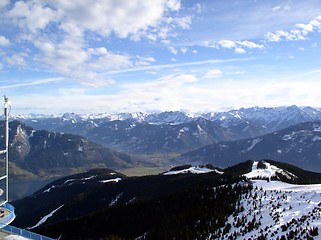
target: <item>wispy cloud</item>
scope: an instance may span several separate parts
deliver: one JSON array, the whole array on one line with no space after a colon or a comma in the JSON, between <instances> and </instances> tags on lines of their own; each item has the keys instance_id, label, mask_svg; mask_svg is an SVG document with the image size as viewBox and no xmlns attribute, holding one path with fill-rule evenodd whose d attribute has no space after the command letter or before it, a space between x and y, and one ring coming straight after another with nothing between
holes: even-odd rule
<instances>
[{"instance_id":1,"label":"wispy cloud","mask_svg":"<svg viewBox=\"0 0 321 240\"><path fill-rule=\"evenodd\" d=\"M64 78L60 77L56 78L52 78L46 79L34 80L22 83L13 84L2 86L0 86L0 89L4 89L19 88L25 87L38 85L42 85L50 83L55 83L60 82L64 80Z\"/></svg>"},{"instance_id":2,"label":"wispy cloud","mask_svg":"<svg viewBox=\"0 0 321 240\"><path fill-rule=\"evenodd\" d=\"M250 61L255 59L253 58L234 58L232 59L213 59L202 61L189 62L185 62L169 64L153 65L140 67L136 67L125 69L110 71L105 72L102 74L110 75L114 74L118 74L128 72L145 71L152 70L156 70L168 68L176 68L190 66L204 65L211 64L217 64L226 63L237 62Z\"/></svg>"}]
</instances>

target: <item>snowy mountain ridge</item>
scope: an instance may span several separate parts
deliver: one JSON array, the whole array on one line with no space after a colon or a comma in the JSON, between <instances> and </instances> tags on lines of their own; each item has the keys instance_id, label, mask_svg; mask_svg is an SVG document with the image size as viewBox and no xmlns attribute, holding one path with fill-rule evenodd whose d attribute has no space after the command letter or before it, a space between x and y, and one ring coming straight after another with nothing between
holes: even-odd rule
<instances>
[{"instance_id":1,"label":"snowy mountain ridge","mask_svg":"<svg viewBox=\"0 0 321 240\"><path fill-rule=\"evenodd\" d=\"M243 108L236 110L232 110L225 112L213 112L203 113L197 112L175 111L155 112L109 113L85 114L67 113L56 115L35 114L15 115L12 116L13 119L32 119L61 118L67 121L76 121L74 122L102 119L106 119L110 121L119 120L124 120L128 119L140 122L147 122L151 124L179 124L187 122L200 117L213 121L224 122L231 121L232 119L261 121L263 123L273 124L287 120L295 119L299 117L304 118L308 121L318 120L321 119L321 113L320 109L309 107L298 107L294 105L293 106L275 107L261 107ZM275 119L279 119L276 123Z\"/></svg>"}]
</instances>

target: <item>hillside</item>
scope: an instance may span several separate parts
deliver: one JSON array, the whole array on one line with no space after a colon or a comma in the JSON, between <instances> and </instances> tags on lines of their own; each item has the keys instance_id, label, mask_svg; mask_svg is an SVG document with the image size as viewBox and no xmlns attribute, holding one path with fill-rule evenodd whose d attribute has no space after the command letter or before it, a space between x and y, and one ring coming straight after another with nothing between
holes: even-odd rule
<instances>
[{"instance_id":1,"label":"hillside","mask_svg":"<svg viewBox=\"0 0 321 240\"><path fill-rule=\"evenodd\" d=\"M71 134L66 134L59 132L51 132L43 130L36 130L29 126L18 121L14 121L9 124L10 132L9 141L10 174L13 179L59 176L67 175L78 172L82 172L97 167L107 167L116 168L130 166L131 162L131 158L127 155L112 151L98 144L94 143L83 137ZM0 135L0 145L4 145L4 137ZM3 122L0 126L0 132L3 127Z\"/></svg>"},{"instance_id":2,"label":"hillside","mask_svg":"<svg viewBox=\"0 0 321 240\"><path fill-rule=\"evenodd\" d=\"M148 232L149 239L155 239L156 236L165 239L186 236L197 236L201 234L208 234L210 225L214 224L217 228L224 225L224 219L234 211L234 205L240 193L247 190L248 185L238 184L231 187L230 183L237 183L240 178L233 178L214 173L195 175L160 175L135 178L127 178L109 170L88 172L83 175L73 176L56 181L27 198L13 202L16 209L17 218L12 225L23 227L32 227L33 231L41 232L46 235L56 237L61 236L61 239L100 238L105 238L112 235L130 239L142 236ZM45 223L39 224L40 220L50 213L55 213ZM213 197L213 187L217 187L217 194ZM201 219L200 224L194 224ZM227 194L231 197L226 199Z\"/></svg>"},{"instance_id":3,"label":"hillside","mask_svg":"<svg viewBox=\"0 0 321 240\"><path fill-rule=\"evenodd\" d=\"M226 141L209 145L199 149L183 154L175 160L185 164L188 163L200 164L209 163L221 167L227 167L249 159L257 160L258 159L272 159L288 163L308 170L321 171L321 165L319 164L321 159L320 151L321 147L321 121L316 122L311 122L303 123L269 134L254 138L232 141Z\"/></svg>"},{"instance_id":4,"label":"hillside","mask_svg":"<svg viewBox=\"0 0 321 240\"><path fill-rule=\"evenodd\" d=\"M196 239L216 238L223 239L238 239L242 236L254 239L277 239L290 234L298 237L307 235L312 236L318 232L319 221L321 214L321 209L317 204L321 199L321 173L309 172L290 165L267 160L265 161L249 161L224 169L219 169L210 165L194 167L187 165L174 168L161 175L138 177L127 177L112 170L104 169L96 170L60 179L48 185L31 196L11 203L16 207L17 217L13 224L20 227L27 228L46 235L63 239L113 238L130 239L142 238L147 239ZM290 182L299 182L305 185L293 185L279 181L286 178ZM318 184L306 185L313 181Z\"/></svg>"}]
</instances>

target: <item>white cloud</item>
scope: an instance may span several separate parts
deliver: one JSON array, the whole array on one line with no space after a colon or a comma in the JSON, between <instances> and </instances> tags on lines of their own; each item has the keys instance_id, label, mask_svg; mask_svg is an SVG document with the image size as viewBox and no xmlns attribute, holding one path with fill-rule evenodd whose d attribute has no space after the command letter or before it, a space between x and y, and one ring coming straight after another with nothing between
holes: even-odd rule
<instances>
[{"instance_id":1,"label":"white cloud","mask_svg":"<svg viewBox=\"0 0 321 240\"><path fill-rule=\"evenodd\" d=\"M151 57L148 57L136 56L137 60L135 63L136 66L146 66L151 64L152 63L156 61L155 58Z\"/></svg>"},{"instance_id":2,"label":"white cloud","mask_svg":"<svg viewBox=\"0 0 321 240\"><path fill-rule=\"evenodd\" d=\"M276 6L274 7L273 7L272 11L275 12L279 11L281 8L281 6Z\"/></svg>"},{"instance_id":3,"label":"white cloud","mask_svg":"<svg viewBox=\"0 0 321 240\"><path fill-rule=\"evenodd\" d=\"M183 16L185 17L175 18L175 20L176 24L183 29L190 29L191 23L192 21L191 16Z\"/></svg>"},{"instance_id":4,"label":"white cloud","mask_svg":"<svg viewBox=\"0 0 321 240\"><path fill-rule=\"evenodd\" d=\"M217 41L216 48L221 48L234 49L234 52L239 54L243 54L247 52L246 51L244 48L255 49L263 49L264 47L263 45L254 43L254 42L246 40L242 41L223 40ZM208 44L209 47L212 47L210 46L212 45Z\"/></svg>"},{"instance_id":5,"label":"white cloud","mask_svg":"<svg viewBox=\"0 0 321 240\"><path fill-rule=\"evenodd\" d=\"M167 0L166 4L168 8L174 11L178 11L181 7L181 4L179 0Z\"/></svg>"},{"instance_id":6,"label":"white cloud","mask_svg":"<svg viewBox=\"0 0 321 240\"><path fill-rule=\"evenodd\" d=\"M195 4L193 7L193 11L197 12L198 14L202 13L204 7L199 3Z\"/></svg>"},{"instance_id":7,"label":"white cloud","mask_svg":"<svg viewBox=\"0 0 321 240\"><path fill-rule=\"evenodd\" d=\"M207 71L204 76L206 78L215 78L219 77L223 75L223 72L221 70L217 69L212 69L208 71Z\"/></svg>"},{"instance_id":8,"label":"white cloud","mask_svg":"<svg viewBox=\"0 0 321 240\"><path fill-rule=\"evenodd\" d=\"M35 39L33 44L41 51L35 57L35 59L44 66L67 77L78 81L79 83L97 87L103 86L114 82L113 80L102 77L99 73L106 70L114 70L131 66L132 62L129 55L113 54L103 47L85 49L83 45L82 39L74 39L72 35L70 38L65 38L62 42L58 43L51 42L49 39Z\"/></svg>"},{"instance_id":9,"label":"white cloud","mask_svg":"<svg viewBox=\"0 0 321 240\"><path fill-rule=\"evenodd\" d=\"M17 53L15 54L14 54L4 58L4 61L10 65L25 66L26 66L26 63L25 58L27 57L27 53Z\"/></svg>"},{"instance_id":10,"label":"white cloud","mask_svg":"<svg viewBox=\"0 0 321 240\"><path fill-rule=\"evenodd\" d=\"M236 48L235 49L235 53L242 54L246 53L246 51L242 48L238 47Z\"/></svg>"},{"instance_id":11,"label":"white cloud","mask_svg":"<svg viewBox=\"0 0 321 240\"><path fill-rule=\"evenodd\" d=\"M236 46L236 45L235 41L227 40L221 40L217 43L220 47L227 48L235 48Z\"/></svg>"},{"instance_id":12,"label":"white cloud","mask_svg":"<svg viewBox=\"0 0 321 240\"><path fill-rule=\"evenodd\" d=\"M169 49L169 50L172 54L177 55L178 53L177 49L175 49L175 48L171 46L167 48Z\"/></svg>"},{"instance_id":13,"label":"white cloud","mask_svg":"<svg viewBox=\"0 0 321 240\"><path fill-rule=\"evenodd\" d=\"M21 33L18 37L34 45L38 51L30 53L30 57L47 69L52 70L64 76L86 84L98 86L104 83L109 83L114 81L100 77L100 71L110 71L137 65L147 65L156 60L151 58L136 58L125 53L112 53L104 47L88 47L88 38L96 38L102 40L112 37L126 38L138 41L143 38L155 41L159 39L165 41L169 38L176 36L176 29L190 29L191 17L178 14L181 4L179 0L133 0L129 2L125 0L114 1L110 0L84 0L76 2L59 0L55 1L43 1L33 0L27 1L17 0L3 16L3 21L10 21L21 29ZM26 63L21 55L15 55L6 59L6 63L22 65ZM8 45L8 39L0 36L0 45ZM54 35L52 29L59 33ZM173 11L176 16L170 16ZM171 51L177 52L176 48Z\"/></svg>"},{"instance_id":14,"label":"white cloud","mask_svg":"<svg viewBox=\"0 0 321 240\"><path fill-rule=\"evenodd\" d=\"M48 25L50 21L54 21L57 16L57 12L50 8L40 4L36 1L30 1L26 2L22 1L17 1L12 9L7 13L7 17L9 17L12 21L16 23L23 29L27 29L34 34L37 30L43 29Z\"/></svg>"},{"instance_id":15,"label":"white cloud","mask_svg":"<svg viewBox=\"0 0 321 240\"><path fill-rule=\"evenodd\" d=\"M256 49L261 49L265 46L258 44L257 44L253 42L246 40L242 41L237 41L237 43L238 45L252 49L258 48Z\"/></svg>"},{"instance_id":16,"label":"white cloud","mask_svg":"<svg viewBox=\"0 0 321 240\"><path fill-rule=\"evenodd\" d=\"M271 42L278 42L282 40L291 41L306 40L307 35L310 33L317 31L321 31L321 16L318 16L307 24L296 24L294 29L289 31L280 30L273 32L268 32L265 36L266 39Z\"/></svg>"},{"instance_id":17,"label":"white cloud","mask_svg":"<svg viewBox=\"0 0 321 240\"><path fill-rule=\"evenodd\" d=\"M11 43L10 42L6 37L0 35L0 46L7 46Z\"/></svg>"},{"instance_id":18,"label":"white cloud","mask_svg":"<svg viewBox=\"0 0 321 240\"><path fill-rule=\"evenodd\" d=\"M189 49L185 47L181 47L183 48L180 48L180 51L184 54L186 54L188 50Z\"/></svg>"}]
</instances>

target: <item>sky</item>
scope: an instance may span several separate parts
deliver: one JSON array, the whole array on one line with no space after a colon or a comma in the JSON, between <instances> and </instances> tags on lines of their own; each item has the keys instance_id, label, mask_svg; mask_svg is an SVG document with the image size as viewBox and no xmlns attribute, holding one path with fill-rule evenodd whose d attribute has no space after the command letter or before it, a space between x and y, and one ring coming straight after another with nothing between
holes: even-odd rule
<instances>
[{"instance_id":1,"label":"sky","mask_svg":"<svg viewBox=\"0 0 321 240\"><path fill-rule=\"evenodd\" d=\"M320 107L321 93L321 0L194 0L79 0L75 1L55 0L0 0L0 94L8 96L11 102L13 114L41 113L46 114L58 114L66 112L85 113L173 111L179 110L195 112L216 112L249 107L270 107L294 105Z\"/></svg>"}]
</instances>

